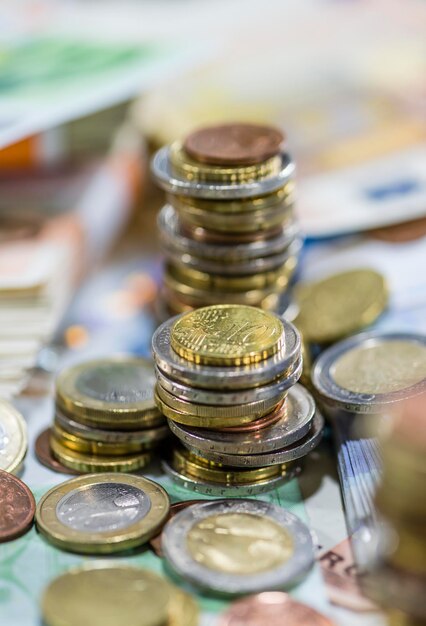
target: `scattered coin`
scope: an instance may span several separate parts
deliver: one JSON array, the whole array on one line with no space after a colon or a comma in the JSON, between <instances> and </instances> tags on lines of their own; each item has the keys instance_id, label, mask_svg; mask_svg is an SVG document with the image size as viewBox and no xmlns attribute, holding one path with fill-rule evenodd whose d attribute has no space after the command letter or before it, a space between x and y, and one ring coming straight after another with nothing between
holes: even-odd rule
<instances>
[{"instance_id":1,"label":"scattered coin","mask_svg":"<svg viewBox=\"0 0 426 626\"><path fill-rule=\"evenodd\" d=\"M186 500L184 501L178 502L171 504L168 517L165 521L166 524L169 519L175 516L178 512L188 507L198 503L202 502L202 500ZM149 544L151 548L157 556L162 557L163 555L161 547L162 530L157 535L150 539Z\"/></svg>"},{"instance_id":2,"label":"scattered coin","mask_svg":"<svg viewBox=\"0 0 426 626\"><path fill-rule=\"evenodd\" d=\"M21 414L10 404L4 400L0 400L0 469L11 473L15 472L21 464L25 456L27 449L27 429L26 424Z\"/></svg>"},{"instance_id":3,"label":"scattered coin","mask_svg":"<svg viewBox=\"0 0 426 626\"><path fill-rule=\"evenodd\" d=\"M50 445L50 441L52 432L50 428L48 428L41 432L38 436L35 443L35 455L41 464L56 472L66 474L80 474L80 472L74 469L69 468L64 465L54 457Z\"/></svg>"},{"instance_id":4,"label":"scattered coin","mask_svg":"<svg viewBox=\"0 0 426 626\"><path fill-rule=\"evenodd\" d=\"M29 488L19 479L8 472L0 470L0 543L10 541L24 534L31 528L35 512L35 502L34 497Z\"/></svg>"}]
</instances>

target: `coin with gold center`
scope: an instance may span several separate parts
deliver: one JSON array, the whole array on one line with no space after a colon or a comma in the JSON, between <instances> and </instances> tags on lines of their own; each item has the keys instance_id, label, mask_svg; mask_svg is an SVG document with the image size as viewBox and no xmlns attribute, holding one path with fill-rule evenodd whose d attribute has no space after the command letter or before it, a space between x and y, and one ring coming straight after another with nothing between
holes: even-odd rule
<instances>
[{"instance_id":1,"label":"coin with gold center","mask_svg":"<svg viewBox=\"0 0 426 626\"><path fill-rule=\"evenodd\" d=\"M170 520L163 531L162 549L167 561L176 573L197 586L225 594L248 593L265 589L282 588L293 584L305 575L313 564L313 548L309 530L297 517L280 507L261 501L239 499L204 502L183 510Z\"/></svg>"},{"instance_id":2,"label":"coin with gold center","mask_svg":"<svg viewBox=\"0 0 426 626\"><path fill-rule=\"evenodd\" d=\"M253 307L238 305L213 305L182 315L173 325L171 332L171 346L176 353L192 362L209 365L241 365L259 362L276 353L281 349L284 343L284 330L283 323L277 315Z\"/></svg>"}]
</instances>

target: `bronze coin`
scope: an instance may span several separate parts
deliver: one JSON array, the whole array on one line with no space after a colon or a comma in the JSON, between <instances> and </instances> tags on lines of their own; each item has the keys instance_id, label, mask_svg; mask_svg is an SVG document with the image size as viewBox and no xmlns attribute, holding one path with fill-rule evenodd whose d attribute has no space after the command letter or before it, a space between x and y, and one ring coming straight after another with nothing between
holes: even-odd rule
<instances>
[{"instance_id":1,"label":"bronze coin","mask_svg":"<svg viewBox=\"0 0 426 626\"><path fill-rule=\"evenodd\" d=\"M426 235L426 217L418 219L370 230L369 235L376 239L391 243L405 243L422 238Z\"/></svg>"},{"instance_id":2,"label":"bronze coin","mask_svg":"<svg viewBox=\"0 0 426 626\"><path fill-rule=\"evenodd\" d=\"M66 467L53 456L50 445L51 428L48 428L39 434L35 443L35 454L40 463L52 470L59 473L71 475L80 475L81 473Z\"/></svg>"},{"instance_id":3,"label":"bronze coin","mask_svg":"<svg viewBox=\"0 0 426 626\"><path fill-rule=\"evenodd\" d=\"M222 616L219 622L219 626L284 626L330 626L334 626L332 621L309 606L296 601L284 592L265 592L246 597L233 603L230 607Z\"/></svg>"},{"instance_id":4,"label":"bronze coin","mask_svg":"<svg viewBox=\"0 0 426 626\"><path fill-rule=\"evenodd\" d=\"M14 539L22 535L30 529L32 525L36 506L34 496L28 487L19 479L15 476L7 472L0 470L0 543L6 542Z\"/></svg>"},{"instance_id":5,"label":"bronze coin","mask_svg":"<svg viewBox=\"0 0 426 626\"><path fill-rule=\"evenodd\" d=\"M282 148L284 141L284 134L277 128L256 124L233 123L202 128L188 135L184 142L184 148L190 157L202 163L230 166L257 164L277 155Z\"/></svg>"},{"instance_id":6,"label":"bronze coin","mask_svg":"<svg viewBox=\"0 0 426 626\"><path fill-rule=\"evenodd\" d=\"M175 503L170 506L169 514L162 528L163 528L167 522L179 512L184 509L194 504L205 501L206 500L195 499L193 500L188 500ZM150 540L149 543L150 547L157 556L161 557L163 556L161 546L162 529L161 529L159 533Z\"/></svg>"}]
</instances>

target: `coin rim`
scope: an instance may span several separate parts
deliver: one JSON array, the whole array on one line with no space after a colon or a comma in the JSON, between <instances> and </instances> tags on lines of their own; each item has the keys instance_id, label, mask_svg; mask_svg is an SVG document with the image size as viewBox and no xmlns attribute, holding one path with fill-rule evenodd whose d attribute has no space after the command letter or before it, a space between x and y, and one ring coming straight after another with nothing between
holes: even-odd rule
<instances>
[{"instance_id":1,"label":"coin rim","mask_svg":"<svg viewBox=\"0 0 426 626\"><path fill-rule=\"evenodd\" d=\"M27 484L10 472L0 469L0 486L2 481L2 476L19 485L23 490L27 496L29 501L29 508L26 517L22 523L10 532L6 533L0 530L0 544L9 542L22 536L31 529L34 519L36 507L36 504L34 496Z\"/></svg>"},{"instance_id":2,"label":"coin rim","mask_svg":"<svg viewBox=\"0 0 426 626\"><path fill-rule=\"evenodd\" d=\"M17 470L25 457L28 445L27 426L25 421L22 415L15 407L5 400L0 399L0 418L3 411L9 419L12 420L12 428L14 419L17 429L21 437L21 442L17 453L8 466L0 469L12 474ZM11 439L17 434L12 432L11 435Z\"/></svg>"}]
</instances>

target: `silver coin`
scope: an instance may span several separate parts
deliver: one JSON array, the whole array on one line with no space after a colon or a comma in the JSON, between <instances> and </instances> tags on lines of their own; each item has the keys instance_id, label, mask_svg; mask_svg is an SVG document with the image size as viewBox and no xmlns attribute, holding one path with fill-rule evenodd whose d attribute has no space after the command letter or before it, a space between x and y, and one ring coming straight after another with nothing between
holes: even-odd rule
<instances>
[{"instance_id":1,"label":"silver coin","mask_svg":"<svg viewBox=\"0 0 426 626\"><path fill-rule=\"evenodd\" d=\"M421 393L426 389L426 336L421 334L378 332L368 332L359 334L342 341L325 350L315 362L312 371L312 382L323 400L328 405L356 413L377 413L382 409ZM340 385L336 379L336 364L347 354L360 348L372 351L392 342L403 342L413 347L417 353L417 357L411 357L411 363L405 363L407 381L412 377L413 368L417 366L417 376L410 382L405 382L401 376L403 368L401 359L397 354L391 363L389 359L389 370L385 376L381 371L377 372L374 380L369 380L369 392L353 391ZM384 392L385 387L391 388L394 382L396 389ZM354 384L359 383L354 380Z\"/></svg>"},{"instance_id":2,"label":"silver coin","mask_svg":"<svg viewBox=\"0 0 426 626\"><path fill-rule=\"evenodd\" d=\"M268 400L284 393L293 386L298 378L298 368L292 371L290 375L268 384L254 388L232 391L228 391L201 389L175 381L164 373L156 366L156 373L157 379L163 388L178 398L200 404L223 406L239 405L262 400Z\"/></svg>"},{"instance_id":3,"label":"silver coin","mask_svg":"<svg viewBox=\"0 0 426 626\"><path fill-rule=\"evenodd\" d=\"M241 467L249 468L262 467L284 464L303 457L310 453L321 441L324 424L324 418L317 412L312 420L309 432L301 439L287 446L268 453L240 454L224 452L216 452L203 443L204 449L201 449L186 440L181 440L187 449L199 456L211 461L236 468Z\"/></svg>"},{"instance_id":4,"label":"silver coin","mask_svg":"<svg viewBox=\"0 0 426 626\"><path fill-rule=\"evenodd\" d=\"M282 165L281 170L278 175L269 177L258 181L248 183L232 184L209 183L192 181L179 177L172 172L170 161L170 148L166 146L157 151L151 162L151 171L158 184L168 193L215 199L231 199L244 198L264 195L276 191L290 181L294 175L295 167L288 154L281 154Z\"/></svg>"},{"instance_id":5,"label":"silver coin","mask_svg":"<svg viewBox=\"0 0 426 626\"><path fill-rule=\"evenodd\" d=\"M239 432L215 431L204 429L187 427L169 420L170 429L180 439L183 444L199 450L202 456L206 456L205 452L236 455L258 455L281 449L302 439L309 432L315 411L315 403L311 395L300 385L295 385L289 391L284 405L287 409L276 423L253 432Z\"/></svg>"},{"instance_id":6,"label":"silver coin","mask_svg":"<svg viewBox=\"0 0 426 626\"><path fill-rule=\"evenodd\" d=\"M172 569L183 578L198 587L229 595L254 593L260 591L286 588L300 581L312 567L314 560L313 546L310 531L300 519L281 507L262 501L243 499L226 500L200 503L181 511L168 522L163 531L162 538L162 551ZM205 536L214 535L216 525L222 534L220 544L213 542L210 553L203 559L205 553L195 554L188 540L190 537L193 547L199 542L202 547ZM233 534L233 519L236 515L245 520L246 526L243 533ZM256 526L261 526L273 528L273 536L258 536L255 531ZM252 571L248 574L243 571L247 564L246 558L251 552L255 554ZM264 570L261 569L260 561L261 553L265 554ZM244 563L238 561L238 555L246 553Z\"/></svg>"},{"instance_id":7,"label":"silver coin","mask_svg":"<svg viewBox=\"0 0 426 626\"><path fill-rule=\"evenodd\" d=\"M155 332L152 339L152 347L154 359L159 369L170 377L186 384L201 388L231 390L262 386L282 376L284 372L290 370L289 377L300 368L300 335L293 325L283 319L285 338L285 345L277 354L258 363L243 366L229 367L206 366L193 363L179 356L172 348L170 344L171 330L179 315L164 322Z\"/></svg>"},{"instance_id":8,"label":"silver coin","mask_svg":"<svg viewBox=\"0 0 426 626\"><path fill-rule=\"evenodd\" d=\"M145 443L152 443L166 438L169 432L169 427L165 424L151 429L131 431L105 430L88 426L82 423L78 423L62 413L56 407L55 419L62 428L70 433L87 440L105 443L123 443L132 442L144 444Z\"/></svg>"}]
</instances>

